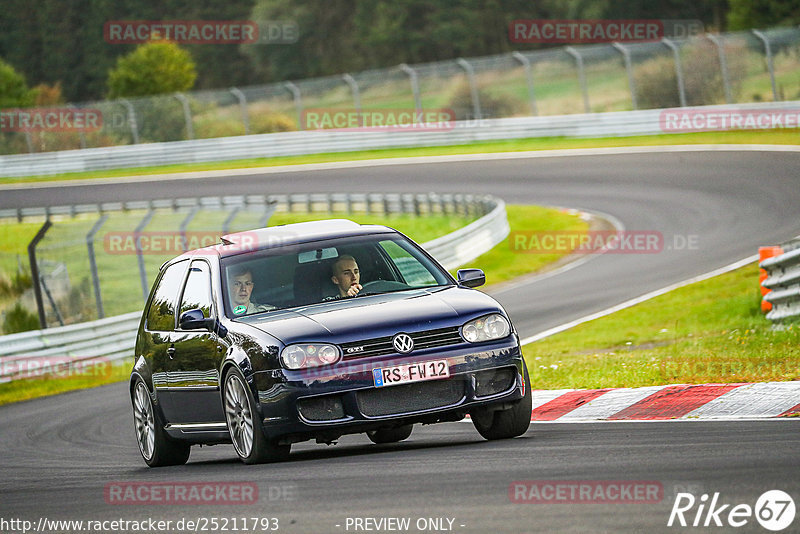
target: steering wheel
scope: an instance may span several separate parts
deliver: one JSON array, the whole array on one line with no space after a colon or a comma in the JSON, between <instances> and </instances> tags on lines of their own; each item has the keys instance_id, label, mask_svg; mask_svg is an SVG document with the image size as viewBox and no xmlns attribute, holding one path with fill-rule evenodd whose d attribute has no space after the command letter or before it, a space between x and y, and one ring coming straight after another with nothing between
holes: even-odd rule
<instances>
[{"instance_id":1,"label":"steering wheel","mask_svg":"<svg viewBox=\"0 0 800 534\"><path fill-rule=\"evenodd\" d=\"M401 282L386 280L375 280L362 284L362 292L378 292L393 291L407 289L411 286Z\"/></svg>"}]
</instances>

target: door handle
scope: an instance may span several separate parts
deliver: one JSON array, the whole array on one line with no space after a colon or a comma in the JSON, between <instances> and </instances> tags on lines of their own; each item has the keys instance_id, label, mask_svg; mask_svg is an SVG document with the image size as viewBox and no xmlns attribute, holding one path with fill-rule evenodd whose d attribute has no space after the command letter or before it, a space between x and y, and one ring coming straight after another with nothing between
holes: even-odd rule
<instances>
[{"instance_id":1,"label":"door handle","mask_svg":"<svg viewBox=\"0 0 800 534\"><path fill-rule=\"evenodd\" d=\"M170 359L171 359L174 357L176 350L174 346L168 347L166 351Z\"/></svg>"}]
</instances>

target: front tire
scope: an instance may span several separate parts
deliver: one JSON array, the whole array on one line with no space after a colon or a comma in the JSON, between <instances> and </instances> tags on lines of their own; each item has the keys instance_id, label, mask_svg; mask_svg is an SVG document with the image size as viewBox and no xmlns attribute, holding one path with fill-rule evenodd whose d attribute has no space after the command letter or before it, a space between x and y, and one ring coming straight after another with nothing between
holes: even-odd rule
<instances>
[{"instance_id":1,"label":"front tire","mask_svg":"<svg viewBox=\"0 0 800 534\"><path fill-rule=\"evenodd\" d=\"M523 376L525 391L522 399L511 408L505 410L472 414L472 420L475 427L482 437L488 440L506 439L516 437L525 433L530 426L532 409L532 396L529 376L523 360Z\"/></svg>"},{"instance_id":2,"label":"front tire","mask_svg":"<svg viewBox=\"0 0 800 534\"><path fill-rule=\"evenodd\" d=\"M166 433L160 417L155 409L149 392L143 381L137 378L133 390L132 399L135 429L140 452L147 465L151 467L156 467L174 465L182 465L186 463L190 454L190 445L173 439Z\"/></svg>"},{"instance_id":3,"label":"front tire","mask_svg":"<svg viewBox=\"0 0 800 534\"><path fill-rule=\"evenodd\" d=\"M413 428L413 424L409 424L393 428L384 428L367 432L367 436L373 443L378 444L393 443L405 440L411 435Z\"/></svg>"},{"instance_id":4,"label":"front tire","mask_svg":"<svg viewBox=\"0 0 800 534\"><path fill-rule=\"evenodd\" d=\"M240 372L235 368L226 374L223 390L223 400L228 428L234 448L240 459L246 464L256 464L284 460L289 457L291 445L278 445L270 441L263 432L255 401L251 392Z\"/></svg>"}]
</instances>

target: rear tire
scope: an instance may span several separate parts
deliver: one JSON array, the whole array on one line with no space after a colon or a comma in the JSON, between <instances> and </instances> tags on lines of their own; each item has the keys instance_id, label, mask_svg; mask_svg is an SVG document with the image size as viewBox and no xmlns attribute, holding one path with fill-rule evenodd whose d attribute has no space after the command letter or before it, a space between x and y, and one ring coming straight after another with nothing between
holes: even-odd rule
<instances>
[{"instance_id":1,"label":"rear tire","mask_svg":"<svg viewBox=\"0 0 800 534\"><path fill-rule=\"evenodd\" d=\"M523 376L525 391L523 398L511 408L505 410L486 413L477 413L472 415L473 424L482 437L488 440L506 439L520 436L528 430L531 421L532 403L532 398L529 375L523 360Z\"/></svg>"},{"instance_id":2,"label":"rear tire","mask_svg":"<svg viewBox=\"0 0 800 534\"><path fill-rule=\"evenodd\" d=\"M135 382L132 394L132 401L136 436L140 452L147 465L151 467L156 467L185 464L189 457L191 448L189 444L171 438L164 429L164 425L157 411L154 406L148 389L141 379L137 378Z\"/></svg>"},{"instance_id":3,"label":"rear tire","mask_svg":"<svg viewBox=\"0 0 800 534\"><path fill-rule=\"evenodd\" d=\"M413 424L409 424L393 428L384 428L367 432L368 437L374 444L382 444L399 442L405 440L411 435L413 428Z\"/></svg>"},{"instance_id":4,"label":"rear tire","mask_svg":"<svg viewBox=\"0 0 800 534\"><path fill-rule=\"evenodd\" d=\"M223 401L227 424L236 453L245 464L256 464L284 460L289 457L291 445L278 445L267 438L263 431L253 395L238 369L234 368L225 375L223 391Z\"/></svg>"}]
</instances>

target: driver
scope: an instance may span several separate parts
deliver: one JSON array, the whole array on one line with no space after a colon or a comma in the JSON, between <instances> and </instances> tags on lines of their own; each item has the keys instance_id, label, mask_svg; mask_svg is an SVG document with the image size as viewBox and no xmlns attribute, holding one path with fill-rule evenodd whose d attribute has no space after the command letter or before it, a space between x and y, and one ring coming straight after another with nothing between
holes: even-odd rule
<instances>
[{"instance_id":1,"label":"driver","mask_svg":"<svg viewBox=\"0 0 800 534\"><path fill-rule=\"evenodd\" d=\"M276 307L257 303L251 301L251 295L254 288L254 284L251 270L247 266L233 269L229 288L231 297L233 312L236 315L242 315L267 311L274 309Z\"/></svg>"},{"instance_id":2,"label":"driver","mask_svg":"<svg viewBox=\"0 0 800 534\"><path fill-rule=\"evenodd\" d=\"M331 280L338 289L340 297L353 297L357 295L362 288L360 281L360 270L354 257L350 255L341 255L332 265L332 273Z\"/></svg>"}]
</instances>

